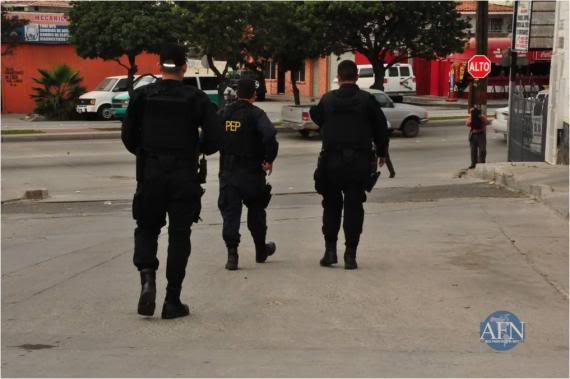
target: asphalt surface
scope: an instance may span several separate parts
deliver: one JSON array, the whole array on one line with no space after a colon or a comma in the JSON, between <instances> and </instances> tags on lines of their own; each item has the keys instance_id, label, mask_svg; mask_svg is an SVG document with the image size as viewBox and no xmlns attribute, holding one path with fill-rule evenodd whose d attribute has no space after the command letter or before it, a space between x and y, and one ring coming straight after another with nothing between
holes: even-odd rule
<instances>
[{"instance_id":1,"label":"asphalt surface","mask_svg":"<svg viewBox=\"0 0 570 379\"><path fill-rule=\"evenodd\" d=\"M193 227L193 250L182 295L193 313L188 318L169 321L135 315L140 281L132 263L133 224L129 202L134 188L134 161L117 140L2 143L2 200L18 196L26 189L47 188L50 196L45 202L9 202L2 204L2 375L12 377L82 377L303 376L352 377L389 376L568 377L568 222L532 199L479 180L456 176L468 163L467 128L456 122L428 125L415 140L394 136L390 147L397 174L395 179L381 178L379 186L367 196L365 228L358 254L360 269L351 273L340 268L323 269L318 264L322 249L320 197L313 192L312 174L320 144L316 138L304 139L292 132L280 132L280 155L270 179L276 193L268 210L269 234L279 249L267 264L256 264L247 228L242 224L241 268L236 272L227 272L217 203L217 157L210 158L209 181L203 203L203 222ZM498 353L479 341L479 323L496 310L510 310L528 325L525 342L508 352ZM489 135L489 161L505 161L506 147L500 136ZM158 310L163 299L164 265L158 270ZM159 260L165 261L167 234L160 237ZM342 255L342 232L338 245Z\"/></svg>"}]
</instances>

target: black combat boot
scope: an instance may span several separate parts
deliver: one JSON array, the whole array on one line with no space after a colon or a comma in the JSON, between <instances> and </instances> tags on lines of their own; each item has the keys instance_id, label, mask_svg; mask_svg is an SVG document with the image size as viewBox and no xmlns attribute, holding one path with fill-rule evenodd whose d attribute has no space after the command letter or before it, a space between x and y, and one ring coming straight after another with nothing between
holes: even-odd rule
<instances>
[{"instance_id":1,"label":"black combat boot","mask_svg":"<svg viewBox=\"0 0 570 379\"><path fill-rule=\"evenodd\" d=\"M273 242L269 242L265 244L256 245L256 262L259 263L264 263L267 259L267 258L275 253L276 249L276 244Z\"/></svg>"},{"instance_id":2,"label":"black combat boot","mask_svg":"<svg viewBox=\"0 0 570 379\"><path fill-rule=\"evenodd\" d=\"M181 288L175 288L167 287L167 291L165 300L162 311L162 319L172 319L187 316L190 314L188 305L181 303L180 298Z\"/></svg>"},{"instance_id":3,"label":"black combat boot","mask_svg":"<svg viewBox=\"0 0 570 379\"><path fill-rule=\"evenodd\" d=\"M328 267L338 262L337 255L337 250L336 241L325 241L325 252L323 257L320 261L320 265L324 267Z\"/></svg>"},{"instance_id":4,"label":"black combat boot","mask_svg":"<svg viewBox=\"0 0 570 379\"><path fill-rule=\"evenodd\" d=\"M238 269L238 263L239 259L238 252L237 248L228 248L228 255L227 262L225 268L228 270L233 271Z\"/></svg>"},{"instance_id":5,"label":"black combat boot","mask_svg":"<svg viewBox=\"0 0 570 379\"><path fill-rule=\"evenodd\" d=\"M146 316L153 316L155 309L156 287L155 277L156 279L156 271L152 269L144 269L140 271L141 283L141 292L138 304L138 314Z\"/></svg>"},{"instance_id":6,"label":"black combat boot","mask_svg":"<svg viewBox=\"0 0 570 379\"><path fill-rule=\"evenodd\" d=\"M356 248L350 247L346 247L345 254L344 253L345 269L348 270L353 270L358 268L358 266L356 260Z\"/></svg>"}]
</instances>

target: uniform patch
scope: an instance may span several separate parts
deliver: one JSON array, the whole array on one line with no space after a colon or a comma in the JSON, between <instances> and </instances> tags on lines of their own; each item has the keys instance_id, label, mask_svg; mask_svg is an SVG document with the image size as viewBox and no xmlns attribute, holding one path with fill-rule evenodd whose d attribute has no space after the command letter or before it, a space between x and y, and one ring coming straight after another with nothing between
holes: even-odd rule
<instances>
[{"instance_id":1,"label":"uniform patch","mask_svg":"<svg viewBox=\"0 0 570 379\"><path fill-rule=\"evenodd\" d=\"M228 120L225 123L225 125L226 131L235 132L241 127L241 122L238 121Z\"/></svg>"}]
</instances>

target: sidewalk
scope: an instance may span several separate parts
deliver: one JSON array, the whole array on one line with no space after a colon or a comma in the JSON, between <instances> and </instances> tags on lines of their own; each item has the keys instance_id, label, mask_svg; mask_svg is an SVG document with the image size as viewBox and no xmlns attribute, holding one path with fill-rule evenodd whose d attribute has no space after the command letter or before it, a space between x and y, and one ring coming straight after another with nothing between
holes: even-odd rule
<instances>
[{"instance_id":1,"label":"sidewalk","mask_svg":"<svg viewBox=\"0 0 570 379\"><path fill-rule=\"evenodd\" d=\"M467 109L468 102L467 99L459 99L455 102L450 102L446 101L447 97L443 96L420 96L410 95L408 96L403 96L404 102L410 104L426 106L443 106L457 108ZM488 108L497 108L504 107L508 106L508 99L504 98L499 99L488 99L487 102Z\"/></svg>"},{"instance_id":2,"label":"sidewalk","mask_svg":"<svg viewBox=\"0 0 570 379\"><path fill-rule=\"evenodd\" d=\"M494 182L510 189L527 193L543 203L567 219L569 215L569 166L553 165L543 162L505 162L503 163L481 164L474 169L468 172L468 176L473 176Z\"/></svg>"}]
</instances>

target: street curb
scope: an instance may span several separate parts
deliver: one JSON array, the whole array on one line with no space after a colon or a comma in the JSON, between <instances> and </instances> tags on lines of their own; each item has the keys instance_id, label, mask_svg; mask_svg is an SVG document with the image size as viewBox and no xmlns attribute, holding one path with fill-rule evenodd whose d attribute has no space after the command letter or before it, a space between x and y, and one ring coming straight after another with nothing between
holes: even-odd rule
<instances>
[{"instance_id":1,"label":"street curb","mask_svg":"<svg viewBox=\"0 0 570 379\"><path fill-rule=\"evenodd\" d=\"M467 175L491 181L500 186L513 190L525 193L544 204L564 218L569 220L568 199L568 193L556 191L552 186L544 184L532 184L521 182L521 180L517 179L517 175L511 172L506 172L503 168L485 164L478 164L474 170L469 170Z\"/></svg>"},{"instance_id":2,"label":"street curb","mask_svg":"<svg viewBox=\"0 0 570 379\"><path fill-rule=\"evenodd\" d=\"M116 139L120 138L121 132L96 132L74 133L51 133L31 134L13 135L1 136L1 142L25 142L48 141L84 140L111 139Z\"/></svg>"},{"instance_id":3,"label":"street curb","mask_svg":"<svg viewBox=\"0 0 570 379\"><path fill-rule=\"evenodd\" d=\"M403 98L403 103L408 104L422 106L439 106L463 109L467 110L469 104L457 102L449 102L437 100L432 101L428 100L419 100L415 98L410 99L409 97L405 96ZM487 107L499 108L508 106L508 101L507 103L491 104L487 104Z\"/></svg>"},{"instance_id":4,"label":"street curb","mask_svg":"<svg viewBox=\"0 0 570 379\"><path fill-rule=\"evenodd\" d=\"M1 142L26 142L49 141L85 140L112 139L118 139L122 136L120 131L97 131L65 133L50 132L43 131L42 133L32 134L23 134L5 135L1 137ZM274 122L275 128L279 130L285 129L279 119L278 121Z\"/></svg>"}]
</instances>

